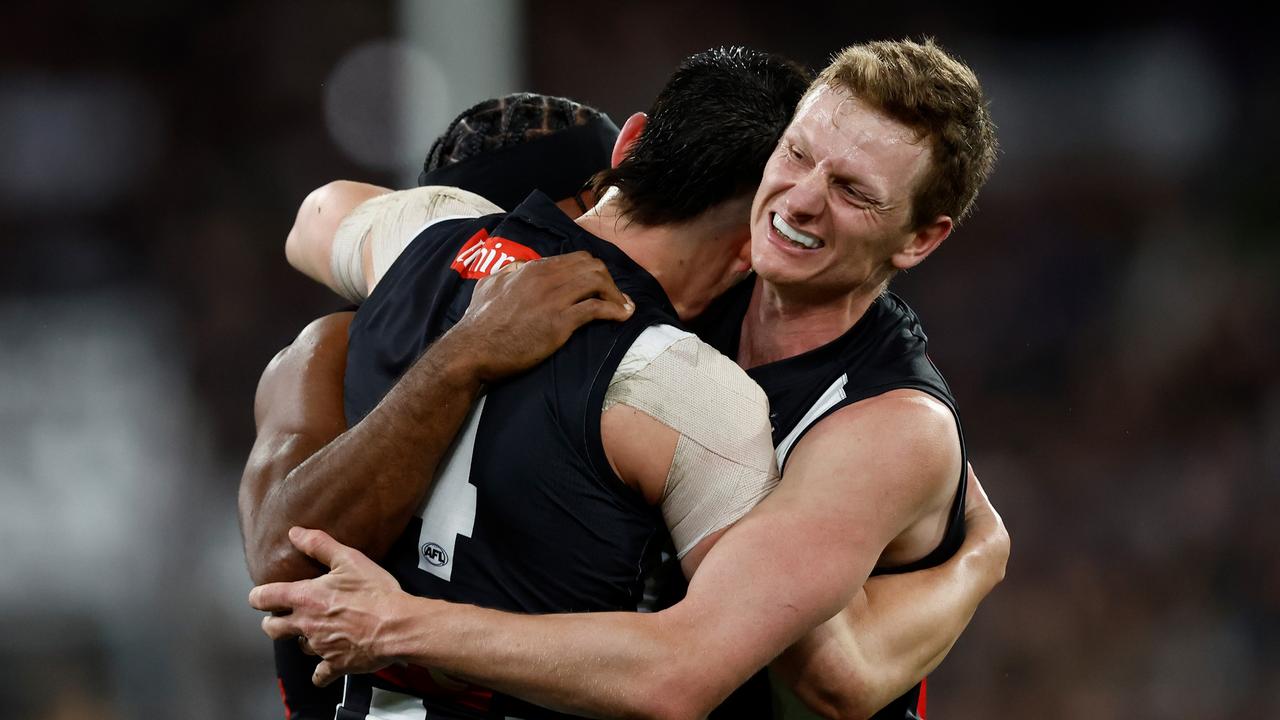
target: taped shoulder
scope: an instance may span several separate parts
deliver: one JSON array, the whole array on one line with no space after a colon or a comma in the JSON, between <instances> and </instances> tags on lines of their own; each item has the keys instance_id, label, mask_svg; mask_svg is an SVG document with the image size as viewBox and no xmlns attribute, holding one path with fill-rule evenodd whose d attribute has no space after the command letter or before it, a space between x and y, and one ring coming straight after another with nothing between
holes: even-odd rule
<instances>
[{"instance_id":1,"label":"taped shoulder","mask_svg":"<svg viewBox=\"0 0 1280 720\"><path fill-rule=\"evenodd\" d=\"M704 538L734 523L759 502L777 483L779 477L773 449L767 396L738 365L690 333L660 324L642 333L625 356L611 382L605 398L605 409L620 403L644 413L676 431L679 436L662 494L661 509L680 557Z\"/></svg>"}]
</instances>

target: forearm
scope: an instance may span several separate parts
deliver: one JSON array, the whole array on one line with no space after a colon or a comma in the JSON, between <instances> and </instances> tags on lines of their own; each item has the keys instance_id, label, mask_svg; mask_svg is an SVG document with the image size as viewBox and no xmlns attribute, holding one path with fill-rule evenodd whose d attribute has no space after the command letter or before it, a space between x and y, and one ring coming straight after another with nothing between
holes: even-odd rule
<instances>
[{"instance_id":1,"label":"forearm","mask_svg":"<svg viewBox=\"0 0 1280 720\"><path fill-rule=\"evenodd\" d=\"M375 558L382 557L424 499L438 462L448 448L480 390L480 383L465 353L454 352L447 334L424 354L367 417L310 456L273 486L264 498L259 513L263 534L279 539L281 551L303 558L287 541L287 530L295 525L326 530L337 539Z\"/></svg>"},{"instance_id":2,"label":"forearm","mask_svg":"<svg viewBox=\"0 0 1280 720\"><path fill-rule=\"evenodd\" d=\"M849 606L786 651L773 666L810 708L826 718L867 718L905 692L940 664L963 631L982 600L998 580L992 559L976 548L939 567L900 575L872 577Z\"/></svg>"},{"instance_id":3,"label":"forearm","mask_svg":"<svg viewBox=\"0 0 1280 720\"><path fill-rule=\"evenodd\" d=\"M324 567L297 551L286 537L290 525L286 509L279 507L273 491L295 468L339 434L340 430L319 436L312 433L298 432L262 437L256 442L242 480L239 495L239 514L246 561L250 575L255 583L282 582L315 577L325 572Z\"/></svg>"},{"instance_id":4,"label":"forearm","mask_svg":"<svg viewBox=\"0 0 1280 720\"><path fill-rule=\"evenodd\" d=\"M402 595L398 603L400 609L379 637L379 655L416 665L439 668L450 674L559 711L590 716L629 718L678 718L699 716L696 706L706 703L706 688L699 688L695 652L679 641L679 624L659 615L628 613L601 613L528 616Z\"/></svg>"},{"instance_id":5,"label":"forearm","mask_svg":"<svg viewBox=\"0 0 1280 720\"><path fill-rule=\"evenodd\" d=\"M659 613L581 613L538 616L519 616L433 601L414 600L404 623L393 623L386 649L378 655L437 668L538 703L578 714L631 717L703 717L738 686L821 620L849 601L850 573L830 547L831 528L821 519L795 511L780 489L728 532L707 553L681 602ZM813 547L818 557L801 564L775 550L778 543Z\"/></svg>"}]
</instances>

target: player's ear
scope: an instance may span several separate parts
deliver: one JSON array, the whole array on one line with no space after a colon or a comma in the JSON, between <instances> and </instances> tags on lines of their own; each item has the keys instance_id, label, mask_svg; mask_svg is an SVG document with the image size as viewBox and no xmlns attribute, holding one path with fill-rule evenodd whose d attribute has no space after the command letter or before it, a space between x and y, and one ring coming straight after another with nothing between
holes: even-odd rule
<instances>
[{"instance_id":1,"label":"player's ear","mask_svg":"<svg viewBox=\"0 0 1280 720\"><path fill-rule=\"evenodd\" d=\"M743 233L741 241L741 246L733 267L734 272L739 273L745 273L752 270L751 257L751 238L749 226Z\"/></svg>"},{"instance_id":2,"label":"player's ear","mask_svg":"<svg viewBox=\"0 0 1280 720\"><path fill-rule=\"evenodd\" d=\"M899 270L909 269L919 264L940 245L949 235L953 227L952 217L940 215L934 221L923 226L915 231L911 236L904 247L892 255L891 262L894 267Z\"/></svg>"},{"instance_id":3,"label":"player's ear","mask_svg":"<svg viewBox=\"0 0 1280 720\"><path fill-rule=\"evenodd\" d=\"M647 116L641 112L637 112L628 118L621 129L614 146L611 158L611 166L616 168L629 153L632 145L639 137L647 123Z\"/></svg>"}]
</instances>

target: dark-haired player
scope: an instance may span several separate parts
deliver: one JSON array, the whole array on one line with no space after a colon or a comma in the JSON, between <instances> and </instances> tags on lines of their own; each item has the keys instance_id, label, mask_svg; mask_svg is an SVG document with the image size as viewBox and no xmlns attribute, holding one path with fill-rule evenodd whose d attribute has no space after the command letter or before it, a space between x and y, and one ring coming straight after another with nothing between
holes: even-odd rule
<instances>
[{"instance_id":1,"label":"dark-haired player","mask_svg":"<svg viewBox=\"0 0 1280 720\"><path fill-rule=\"evenodd\" d=\"M923 355L924 341L912 314L895 298L880 294L891 273L924 260L966 210L988 168L993 144L980 93L969 71L931 46L889 43L860 48L892 82L899 79L911 98L925 75L942 74L955 107L937 117L905 114L892 92L855 86L837 72L815 85L770 167L753 211L754 257L774 275L754 293L746 292L742 333L732 344L745 364L759 365L774 393L815 392L808 400L793 400L774 430L780 457L789 463L787 482L725 538L694 577L688 598L650 618L627 614L521 617L403 597L366 562L319 534L298 534L298 544L336 569L316 585L258 589L254 601L260 608L295 608L295 617L266 620L270 635L305 632L336 668L369 669L399 658L444 667L553 706L603 714L698 714L801 633L843 607L842 612L787 654L807 665L798 682L816 701L841 701L841 662L851 618L859 613L849 599L876 561L889 568L934 561L954 549L962 499L963 453L949 392ZM640 213L623 188L610 210L629 219ZM792 310L773 321L775 337L759 334L758 321L785 306ZM914 695L891 709L901 714L922 712L922 699ZM651 225L620 238L615 220L611 239L625 249ZM977 156L951 159L957 134ZM362 611L331 605L324 596L333 590ZM387 619L380 634L368 621L371 606ZM423 611L448 622L406 624ZM640 461L668 457L649 442ZM642 408L652 418L668 411L662 403ZM428 564L440 557L428 543L420 548ZM361 591L348 596L341 584L352 577ZM741 584L748 577L771 579L762 587ZM908 453L883 449L906 441ZM779 553L777 547L802 549L803 555ZM316 602L334 610L316 615ZM784 197L784 207L767 207Z\"/></svg>"},{"instance_id":2,"label":"dark-haired player","mask_svg":"<svg viewBox=\"0 0 1280 720\"><path fill-rule=\"evenodd\" d=\"M563 98L521 92L481 102L462 112L431 146L418 184L457 186L512 207L536 188L559 200L560 207L576 215L584 196L594 204L588 180L608 163L619 128L599 110ZM341 384L351 312L340 312L318 319L303 330L294 343L278 354L263 374L255 401L258 436L243 477L240 495L240 516L250 574L257 583L310 577L319 570L287 544L288 524L275 509L300 497L295 483L287 483L288 472L346 428L339 395L330 389ZM322 187L304 200L287 247L318 247L318 238L337 239L339 249L381 272L429 218L453 211L469 216L498 210L497 206L470 195L469 202L449 208L449 195L419 190L396 192L374 185L339 181ZM291 640L274 643L275 666L282 699L291 720L330 719L341 698L340 687L319 688L310 681L318 660ZM315 270L334 281L353 303L364 298L363 271L346 272L350 265L333 269L326 258ZM543 313L566 312L571 306L563 303L544 307ZM534 297L523 301L531 305L554 299ZM347 513L347 522L360 522L359 514ZM364 545L367 551L378 554L377 545ZM494 172L495 161L502 163L503 172Z\"/></svg>"},{"instance_id":3,"label":"dark-haired player","mask_svg":"<svg viewBox=\"0 0 1280 720\"><path fill-rule=\"evenodd\" d=\"M374 276L380 276L429 219L457 215L475 216L514 207L535 188L552 198L566 213L576 216L595 201L588 183L595 173L608 166L618 128L603 111L563 98L530 93L518 93L480 102L459 115L429 149L417 189L397 192L372 184L339 180L316 189L301 204L286 244L286 254L293 265L355 303L363 300ZM452 186L469 192L465 195L437 192L434 186Z\"/></svg>"}]
</instances>

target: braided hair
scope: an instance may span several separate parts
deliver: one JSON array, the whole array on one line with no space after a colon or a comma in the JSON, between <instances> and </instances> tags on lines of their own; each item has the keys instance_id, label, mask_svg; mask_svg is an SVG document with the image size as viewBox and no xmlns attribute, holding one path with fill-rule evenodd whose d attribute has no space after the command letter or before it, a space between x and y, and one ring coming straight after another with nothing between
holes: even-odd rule
<instances>
[{"instance_id":1,"label":"braided hair","mask_svg":"<svg viewBox=\"0 0 1280 720\"><path fill-rule=\"evenodd\" d=\"M522 144L559 131L588 123L598 118L607 117L601 111L565 98L532 93L516 93L478 103L457 116L448 128L432 145L423 164L425 173L488 153Z\"/></svg>"}]
</instances>

